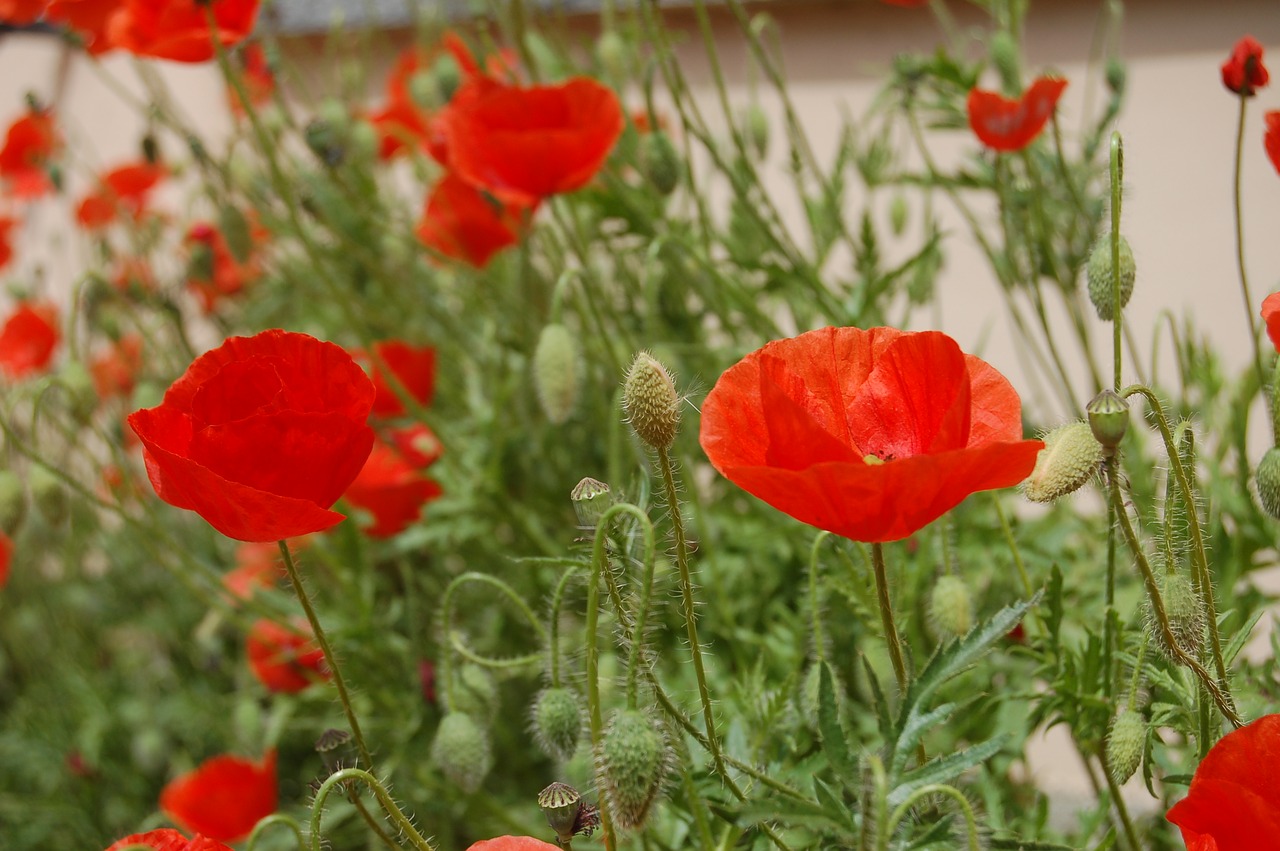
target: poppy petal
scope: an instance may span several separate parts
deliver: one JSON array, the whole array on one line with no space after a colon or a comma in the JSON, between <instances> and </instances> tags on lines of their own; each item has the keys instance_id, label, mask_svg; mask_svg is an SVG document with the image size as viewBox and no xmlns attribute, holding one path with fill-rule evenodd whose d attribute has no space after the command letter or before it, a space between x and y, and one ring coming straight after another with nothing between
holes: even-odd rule
<instances>
[{"instance_id":1,"label":"poppy petal","mask_svg":"<svg viewBox=\"0 0 1280 851\"><path fill-rule=\"evenodd\" d=\"M162 791L159 804L162 810L180 824L211 839L228 842L237 840L249 834L258 821L274 812L277 804L276 754L273 750L268 752L261 763L228 755L218 756L205 761L194 771L174 779Z\"/></svg>"}]
</instances>

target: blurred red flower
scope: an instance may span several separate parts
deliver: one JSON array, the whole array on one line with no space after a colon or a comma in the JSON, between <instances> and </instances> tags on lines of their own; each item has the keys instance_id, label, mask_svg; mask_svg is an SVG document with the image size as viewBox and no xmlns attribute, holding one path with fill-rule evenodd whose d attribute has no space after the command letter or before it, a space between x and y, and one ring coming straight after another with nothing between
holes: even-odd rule
<instances>
[{"instance_id":1,"label":"blurred red flower","mask_svg":"<svg viewBox=\"0 0 1280 851\"><path fill-rule=\"evenodd\" d=\"M252 242L249 255L241 260L236 257L222 232L210 222L197 222L189 228L185 238L185 244L188 250L187 285L198 296L204 313L211 313L223 298L237 294L261 275L261 266L254 249L264 233L260 228L251 228L250 238Z\"/></svg>"},{"instance_id":2,"label":"blurred red flower","mask_svg":"<svg viewBox=\"0 0 1280 851\"><path fill-rule=\"evenodd\" d=\"M554 851L558 846L527 836L512 836L508 835L482 841L472 844L466 851L546 851L550 849Z\"/></svg>"},{"instance_id":3,"label":"blurred red flower","mask_svg":"<svg viewBox=\"0 0 1280 851\"><path fill-rule=\"evenodd\" d=\"M375 395L372 383L341 347L302 334L270 329L251 337L234 337L196 359L166 393L160 406L133 412L127 421L143 442L149 479L162 501L196 512L223 534L242 541L276 541L329 528L344 518L329 509L360 471L370 451L374 435L366 422Z\"/></svg>"},{"instance_id":4,"label":"blurred red flower","mask_svg":"<svg viewBox=\"0 0 1280 851\"><path fill-rule=\"evenodd\" d=\"M998 151L1011 152L1025 148L1035 139L1053 114L1059 99L1068 82L1064 78L1040 77L1023 94L1021 98L1015 100L1007 98L998 93L975 88L970 91L967 103L969 122L973 131L984 145Z\"/></svg>"},{"instance_id":5,"label":"blurred red flower","mask_svg":"<svg viewBox=\"0 0 1280 851\"><path fill-rule=\"evenodd\" d=\"M576 78L560 84L526 87L491 82L465 95L460 91L442 118L452 168L468 182L488 190L507 201L530 206L542 198L579 189L598 172L623 129L625 119L615 92L590 78Z\"/></svg>"},{"instance_id":6,"label":"blurred red flower","mask_svg":"<svg viewBox=\"0 0 1280 851\"><path fill-rule=\"evenodd\" d=\"M506 203L473 186L451 171L437 183L427 200L422 217L415 232L422 243L444 255L467 263L477 268L484 268L497 252L518 242L523 218L531 214L533 207Z\"/></svg>"},{"instance_id":7,"label":"blurred red flower","mask_svg":"<svg viewBox=\"0 0 1280 851\"><path fill-rule=\"evenodd\" d=\"M384 538L394 536L406 528L418 518L424 505L444 493L438 483L422 474L418 467L408 461L394 448L380 441L375 445L360 473L346 490L344 497L346 501L372 515L373 523L362 530L371 537Z\"/></svg>"},{"instance_id":8,"label":"blurred red flower","mask_svg":"<svg viewBox=\"0 0 1280 851\"><path fill-rule=\"evenodd\" d=\"M276 81L267 60L265 52L260 42L255 41L241 49L239 56L239 68L240 78L250 105L258 109L271 101L276 87ZM247 111L244 103L233 87L228 87L227 94L232 114L238 117L246 115Z\"/></svg>"},{"instance_id":9,"label":"blurred red flower","mask_svg":"<svg viewBox=\"0 0 1280 851\"><path fill-rule=\"evenodd\" d=\"M39 18L43 12L48 0L0 0L0 22L18 26L30 24Z\"/></svg>"},{"instance_id":10,"label":"blurred red flower","mask_svg":"<svg viewBox=\"0 0 1280 851\"><path fill-rule=\"evenodd\" d=\"M242 542L236 548L236 566L222 576L224 588L237 600L247 600L259 589L273 587L287 576L278 545L274 542ZM292 551L307 539L295 538L289 542Z\"/></svg>"},{"instance_id":11,"label":"blurred red flower","mask_svg":"<svg viewBox=\"0 0 1280 851\"><path fill-rule=\"evenodd\" d=\"M99 399L105 400L113 396L127 397L132 393L137 375L142 365L142 338L136 332L125 335L91 360L89 370Z\"/></svg>"},{"instance_id":12,"label":"blurred red flower","mask_svg":"<svg viewBox=\"0 0 1280 851\"><path fill-rule=\"evenodd\" d=\"M1269 73L1263 62L1263 46L1250 36L1246 35L1235 44L1231 54L1221 67L1222 81L1225 87L1232 92L1246 96L1253 96L1258 88L1265 87L1269 81Z\"/></svg>"},{"instance_id":13,"label":"blurred red flower","mask_svg":"<svg viewBox=\"0 0 1280 851\"><path fill-rule=\"evenodd\" d=\"M425 407L430 405L434 392L436 353L434 347L427 345L415 345L399 340L385 340L374 343L373 349L376 355L415 400ZM375 391L372 413L379 417L396 417L406 413L406 409L401 399L393 389L382 366L362 352L356 352L356 360L367 363Z\"/></svg>"},{"instance_id":14,"label":"blurred red flower","mask_svg":"<svg viewBox=\"0 0 1280 851\"><path fill-rule=\"evenodd\" d=\"M192 63L211 60L215 57L214 36L227 49L248 37L255 25L260 0L213 0L209 7L215 20L216 33L211 33L206 16L205 4L199 0L122 0L118 9L109 20L107 30L109 40L115 46L140 56Z\"/></svg>"},{"instance_id":15,"label":"blurred red flower","mask_svg":"<svg viewBox=\"0 0 1280 851\"><path fill-rule=\"evenodd\" d=\"M713 466L733 483L794 518L859 542L886 542L902 539L949 511L972 492L1014 485L1030 474L1043 442L1023 439L1019 396L1003 376L979 358L963 353L953 339L937 331L911 333L889 328L825 328L765 345L722 374L703 405L700 441Z\"/></svg>"},{"instance_id":16,"label":"blurred red flower","mask_svg":"<svg viewBox=\"0 0 1280 851\"><path fill-rule=\"evenodd\" d=\"M315 642L314 636L304 622L294 627L288 627L267 619L259 619L252 627L246 641L246 653L252 673L270 691L280 693L294 693L302 691L314 682L329 679L330 675L321 650Z\"/></svg>"},{"instance_id":17,"label":"blurred red flower","mask_svg":"<svg viewBox=\"0 0 1280 851\"><path fill-rule=\"evenodd\" d=\"M0 589L4 588L7 584L9 578L14 545L12 540L4 530L0 530Z\"/></svg>"},{"instance_id":18,"label":"blurred red flower","mask_svg":"<svg viewBox=\"0 0 1280 851\"><path fill-rule=\"evenodd\" d=\"M60 338L57 308L50 303L21 303L8 318L0 330L0 371L12 379L20 379L44 370L49 365Z\"/></svg>"},{"instance_id":19,"label":"blurred red flower","mask_svg":"<svg viewBox=\"0 0 1280 851\"><path fill-rule=\"evenodd\" d=\"M121 5L122 0L51 0L45 12L46 19L51 22L65 25L79 35L83 41L87 52L92 55L99 55L115 48L107 37L108 23L111 17Z\"/></svg>"},{"instance_id":20,"label":"blurred red flower","mask_svg":"<svg viewBox=\"0 0 1280 851\"><path fill-rule=\"evenodd\" d=\"M1263 301L1261 308L1261 315L1265 322L1267 333L1274 347L1280 352L1280 292L1269 294Z\"/></svg>"},{"instance_id":21,"label":"blurred red flower","mask_svg":"<svg viewBox=\"0 0 1280 851\"><path fill-rule=\"evenodd\" d=\"M1276 768L1280 763L1280 714L1270 714L1229 733L1217 742L1195 771L1187 796L1168 810L1167 819L1180 828L1189 851L1273 851L1280 848L1280 787L1276 783Z\"/></svg>"},{"instance_id":22,"label":"blurred red flower","mask_svg":"<svg viewBox=\"0 0 1280 851\"><path fill-rule=\"evenodd\" d=\"M77 207L76 216L78 223L86 229L97 229L108 226L122 211L136 220L142 216L152 189L167 176L168 172L164 165L143 160L114 168L101 175L95 188L84 196Z\"/></svg>"},{"instance_id":23,"label":"blurred red flower","mask_svg":"<svg viewBox=\"0 0 1280 851\"><path fill-rule=\"evenodd\" d=\"M45 166L61 145L51 110L31 110L12 123L6 131L4 143L0 148L0 178L4 181L8 194L18 198L27 199L38 197L52 190L54 186Z\"/></svg>"},{"instance_id":24,"label":"blurred red flower","mask_svg":"<svg viewBox=\"0 0 1280 851\"><path fill-rule=\"evenodd\" d=\"M0 269L4 268L11 262L13 255L13 248L10 239L10 230L22 223L18 219L13 217L0 215Z\"/></svg>"},{"instance_id":25,"label":"blurred red flower","mask_svg":"<svg viewBox=\"0 0 1280 851\"><path fill-rule=\"evenodd\" d=\"M146 833L129 835L109 846L105 851L117 851L141 844L156 851L233 851L229 847L220 842L198 834L189 840L178 831L170 828L163 828L150 831Z\"/></svg>"},{"instance_id":26,"label":"blurred red flower","mask_svg":"<svg viewBox=\"0 0 1280 851\"><path fill-rule=\"evenodd\" d=\"M405 460L419 469L425 469L439 459L443 453L443 445L428 426L422 423L414 423L409 426L387 430L386 434L389 441Z\"/></svg>"},{"instance_id":27,"label":"blurred red flower","mask_svg":"<svg viewBox=\"0 0 1280 851\"><path fill-rule=\"evenodd\" d=\"M277 806L276 753L271 749L260 763L229 755L217 756L203 762L197 769L174 779L165 786L160 795L160 808L178 824L211 839L223 842L235 841L248 835L259 820L273 813Z\"/></svg>"},{"instance_id":28,"label":"blurred red flower","mask_svg":"<svg viewBox=\"0 0 1280 851\"><path fill-rule=\"evenodd\" d=\"M1264 145L1267 155L1277 172L1280 173L1280 110L1276 111L1269 111L1264 114L1266 129L1264 137Z\"/></svg>"},{"instance_id":29,"label":"blurred red flower","mask_svg":"<svg viewBox=\"0 0 1280 851\"><path fill-rule=\"evenodd\" d=\"M154 292L156 288L156 282L154 274L148 262L143 258L135 256L125 256L117 259L112 280L112 284L118 292L128 294L133 291L144 293Z\"/></svg>"}]
</instances>

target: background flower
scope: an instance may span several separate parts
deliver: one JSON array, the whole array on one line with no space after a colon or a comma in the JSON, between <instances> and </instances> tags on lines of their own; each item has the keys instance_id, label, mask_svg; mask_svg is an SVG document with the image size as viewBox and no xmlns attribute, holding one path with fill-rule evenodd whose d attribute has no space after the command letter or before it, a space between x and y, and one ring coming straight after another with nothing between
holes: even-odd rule
<instances>
[{"instance_id":1,"label":"background flower","mask_svg":"<svg viewBox=\"0 0 1280 851\"><path fill-rule=\"evenodd\" d=\"M290 628L271 620L260 619L255 622L246 639L246 653L252 673L269 691L281 693L295 693L303 690L312 684L330 677L322 652L305 623Z\"/></svg>"},{"instance_id":2,"label":"background flower","mask_svg":"<svg viewBox=\"0 0 1280 851\"><path fill-rule=\"evenodd\" d=\"M124 0L108 22L108 38L114 45L137 55L183 62L202 62L212 59L215 53L204 4L196 0ZM217 37L224 47L230 47L245 39L254 29L260 0L215 0L209 5L217 26Z\"/></svg>"},{"instance_id":3,"label":"background flower","mask_svg":"<svg viewBox=\"0 0 1280 851\"><path fill-rule=\"evenodd\" d=\"M259 762L229 755L221 755L205 761L195 770L174 779L165 786L160 795L160 808L174 820L188 829L214 840L232 842L247 836L259 820L273 813L277 805L276 752L272 750Z\"/></svg>"},{"instance_id":4,"label":"background flower","mask_svg":"<svg viewBox=\"0 0 1280 851\"><path fill-rule=\"evenodd\" d=\"M188 839L178 831L170 828L163 828L140 834L133 834L125 837L109 846L105 851L115 851L137 845L143 845L158 851L232 851L226 845L204 836L198 835Z\"/></svg>"},{"instance_id":5,"label":"background flower","mask_svg":"<svg viewBox=\"0 0 1280 851\"><path fill-rule=\"evenodd\" d=\"M20 379L42 371L49 365L60 338L57 309L50 303L21 303L0 328L0 371L12 379Z\"/></svg>"},{"instance_id":6,"label":"background flower","mask_svg":"<svg viewBox=\"0 0 1280 851\"><path fill-rule=\"evenodd\" d=\"M997 151L1012 152L1025 148L1037 137L1054 112L1058 101L1067 84L1065 79L1041 76L1017 99L1009 99L998 93L975 88L970 91L967 102L967 111L971 129L983 144Z\"/></svg>"},{"instance_id":7,"label":"background flower","mask_svg":"<svg viewBox=\"0 0 1280 851\"><path fill-rule=\"evenodd\" d=\"M372 515L374 522L362 531L375 538L390 537L402 531L418 518L424 505L442 494L442 490L436 482L422 474L416 465L409 463L396 449L379 441L374 447L364 467L345 493L344 498L353 505L363 509Z\"/></svg>"},{"instance_id":8,"label":"background flower","mask_svg":"<svg viewBox=\"0 0 1280 851\"><path fill-rule=\"evenodd\" d=\"M1246 35L1239 40L1234 47L1231 54L1221 67L1222 80L1225 87L1234 93L1253 96L1258 88L1264 87L1269 81L1269 73L1262 60L1263 54L1263 46L1250 36Z\"/></svg>"}]
</instances>

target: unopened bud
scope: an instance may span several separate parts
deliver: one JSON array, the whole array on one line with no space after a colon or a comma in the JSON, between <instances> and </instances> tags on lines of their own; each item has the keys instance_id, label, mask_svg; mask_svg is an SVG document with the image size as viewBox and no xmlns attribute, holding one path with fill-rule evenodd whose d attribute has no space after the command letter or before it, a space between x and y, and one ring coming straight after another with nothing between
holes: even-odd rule
<instances>
[{"instance_id":1,"label":"unopened bud","mask_svg":"<svg viewBox=\"0 0 1280 851\"><path fill-rule=\"evenodd\" d=\"M1107 388L1093 398L1086 407L1087 420L1094 436L1103 449L1104 455L1110 456L1116 451L1127 431L1129 420L1129 405L1125 398Z\"/></svg>"},{"instance_id":2,"label":"unopened bud","mask_svg":"<svg viewBox=\"0 0 1280 851\"><path fill-rule=\"evenodd\" d=\"M668 134L658 128L641 139L641 164L646 179L663 197L672 193L679 183L681 171L681 164L679 156Z\"/></svg>"},{"instance_id":3,"label":"unopened bud","mask_svg":"<svg viewBox=\"0 0 1280 851\"><path fill-rule=\"evenodd\" d=\"M27 508L27 502L21 479L14 471L7 470L0 470L0 533L5 533L11 537L16 534L26 516Z\"/></svg>"},{"instance_id":4,"label":"unopened bud","mask_svg":"<svg viewBox=\"0 0 1280 851\"><path fill-rule=\"evenodd\" d=\"M1089 258L1086 271L1089 296L1100 319L1107 321L1115 321L1119 312L1115 307L1111 239L1109 234L1105 234L1096 241ZM1119 249L1120 309L1126 306L1133 292L1136 275L1136 268L1133 253L1126 239L1119 237Z\"/></svg>"},{"instance_id":5,"label":"unopened bud","mask_svg":"<svg viewBox=\"0 0 1280 851\"><path fill-rule=\"evenodd\" d=\"M1090 425L1080 420L1056 428L1044 437L1045 446L1038 455L1034 469L1022 486L1025 497L1034 502L1047 503L1074 492L1087 483L1097 470L1103 459L1103 448L1094 436Z\"/></svg>"},{"instance_id":6,"label":"unopened bud","mask_svg":"<svg viewBox=\"0 0 1280 851\"><path fill-rule=\"evenodd\" d=\"M679 399L672 376L660 362L646 352L641 352L636 357L626 376L623 393L623 406L632 427L641 440L655 449L664 450L669 448L674 441L680 421Z\"/></svg>"},{"instance_id":7,"label":"unopened bud","mask_svg":"<svg viewBox=\"0 0 1280 851\"><path fill-rule=\"evenodd\" d=\"M447 779L465 793L470 794L475 792L492 767L492 756L488 738L481 726L470 716L462 712L450 711L441 721L430 749L430 756L433 763Z\"/></svg>"},{"instance_id":8,"label":"unopened bud","mask_svg":"<svg viewBox=\"0 0 1280 851\"><path fill-rule=\"evenodd\" d=\"M581 702L574 692L561 687L544 689L537 697L532 710L532 725L535 741L543 752L553 759L567 761L572 757L577 748L582 729L583 716Z\"/></svg>"},{"instance_id":9,"label":"unopened bud","mask_svg":"<svg viewBox=\"0 0 1280 851\"><path fill-rule=\"evenodd\" d=\"M1122 96L1126 88L1127 76L1127 68L1120 60L1113 58L1108 60L1105 66L1105 81L1108 88L1114 96Z\"/></svg>"},{"instance_id":10,"label":"unopened bud","mask_svg":"<svg viewBox=\"0 0 1280 851\"><path fill-rule=\"evenodd\" d=\"M743 117L746 138L757 157L763 159L766 155L769 147L770 137L770 127L769 120L763 109L757 104L751 104L746 110Z\"/></svg>"},{"instance_id":11,"label":"unopened bud","mask_svg":"<svg viewBox=\"0 0 1280 851\"><path fill-rule=\"evenodd\" d=\"M67 492L62 481L56 476L41 465L32 465L28 474L28 482L33 503L48 523L55 526L63 523L69 514L69 501Z\"/></svg>"},{"instance_id":12,"label":"unopened bud","mask_svg":"<svg viewBox=\"0 0 1280 851\"><path fill-rule=\"evenodd\" d=\"M1179 660L1179 650L1186 654L1196 654L1202 645L1205 622L1204 607L1189 577L1175 570L1165 571L1158 584L1163 606L1176 649L1169 645L1169 640L1159 622L1150 599L1146 601L1144 608L1147 627L1154 640L1155 645L1170 659Z\"/></svg>"},{"instance_id":13,"label":"unopened bud","mask_svg":"<svg viewBox=\"0 0 1280 851\"><path fill-rule=\"evenodd\" d=\"M1017 92L1021 87L1021 76L1019 68L1019 51L1017 43L1013 36L1007 31L1001 30L993 35L990 44L990 55L992 63L1000 77L1001 83L1005 90L1009 92Z\"/></svg>"},{"instance_id":14,"label":"unopened bud","mask_svg":"<svg viewBox=\"0 0 1280 851\"><path fill-rule=\"evenodd\" d=\"M968 587L961 578L952 575L944 575L938 579L934 586L930 599L928 613L928 621L938 639L944 641L961 637L967 634L973 626L973 606Z\"/></svg>"},{"instance_id":15,"label":"unopened bud","mask_svg":"<svg viewBox=\"0 0 1280 851\"><path fill-rule=\"evenodd\" d=\"M628 47L622 36L613 30L607 30L598 40L595 48L596 58L604 72L605 77L611 80L624 80L628 75Z\"/></svg>"},{"instance_id":16,"label":"unopened bud","mask_svg":"<svg viewBox=\"0 0 1280 851\"><path fill-rule=\"evenodd\" d=\"M1257 488L1260 501L1264 509L1274 518L1280 519L1280 448L1273 447L1266 452L1257 468L1256 475Z\"/></svg>"},{"instance_id":17,"label":"unopened bud","mask_svg":"<svg viewBox=\"0 0 1280 851\"><path fill-rule=\"evenodd\" d=\"M616 713L601 742L599 773L602 787L609 798L610 808L619 826L629 829L638 828L645 823L651 807L657 797L668 769L668 751L663 734L647 716L637 710L623 710Z\"/></svg>"},{"instance_id":18,"label":"unopened bud","mask_svg":"<svg viewBox=\"0 0 1280 851\"><path fill-rule=\"evenodd\" d=\"M1123 784L1135 773L1140 764L1145 746L1147 725L1140 713L1128 710L1122 710L1114 719L1106 741L1106 754L1111 776L1117 784Z\"/></svg>"},{"instance_id":19,"label":"unopened bud","mask_svg":"<svg viewBox=\"0 0 1280 851\"><path fill-rule=\"evenodd\" d=\"M908 221L909 209L905 196L899 192L890 200L889 215L891 230L895 236L901 236L904 232Z\"/></svg>"},{"instance_id":20,"label":"unopened bud","mask_svg":"<svg viewBox=\"0 0 1280 851\"><path fill-rule=\"evenodd\" d=\"M461 666L455 675L453 687L445 690L446 706L449 711L463 713L473 717L487 727L496 717L499 705L499 691L497 681L489 670L476 664L468 663Z\"/></svg>"},{"instance_id":21,"label":"unopened bud","mask_svg":"<svg viewBox=\"0 0 1280 851\"><path fill-rule=\"evenodd\" d=\"M580 526L589 529L594 529L603 515L615 502L608 484L589 477L584 477L571 492L571 499Z\"/></svg>"},{"instance_id":22,"label":"unopened bud","mask_svg":"<svg viewBox=\"0 0 1280 851\"><path fill-rule=\"evenodd\" d=\"M532 366L534 384L539 404L550 422L557 425L562 424L568 420L575 410L583 381L583 363L576 339L566 326L553 322L543 328L533 355Z\"/></svg>"}]
</instances>

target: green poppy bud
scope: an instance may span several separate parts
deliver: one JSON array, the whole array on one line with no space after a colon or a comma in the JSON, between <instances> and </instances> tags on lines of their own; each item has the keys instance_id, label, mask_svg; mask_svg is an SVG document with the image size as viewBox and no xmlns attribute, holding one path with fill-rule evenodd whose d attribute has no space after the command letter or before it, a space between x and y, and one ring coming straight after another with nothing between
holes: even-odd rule
<instances>
[{"instance_id":1,"label":"green poppy bud","mask_svg":"<svg viewBox=\"0 0 1280 851\"><path fill-rule=\"evenodd\" d=\"M455 59L450 55L443 55L432 65L432 72L435 78L440 98L443 103L449 103L461 83L461 71Z\"/></svg>"},{"instance_id":2,"label":"green poppy bud","mask_svg":"<svg viewBox=\"0 0 1280 851\"><path fill-rule=\"evenodd\" d=\"M564 688L546 688L538 695L532 710L532 728L535 740L541 750L555 760L566 761L572 757L577 748L583 727L583 715L581 702L576 693Z\"/></svg>"},{"instance_id":3,"label":"green poppy bud","mask_svg":"<svg viewBox=\"0 0 1280 851\"><path fill-rule=\"evenodd\" d=\"M67 518L70 508L68 495L63 483L60 479L41 465L32 465L28 473L27 479L33 503L47 522L51 525L61 525Z\"/></svg>"},{"instance_id":4,"label":"green poppy bud","mask_svg":"<svg viewBox=\"0 0 1280 851\"><path fill-rule=\"evenodd\" d=\"M1114 305L1113 269L1110 234L1104 234L1095 243L1087 263L1086 274L1089 296L1100 320L1113 321L1119 314ZM1133 253L1127 241L1121 236L1119 244L1120 309L1126 306L1133 292L1136 275L1136 268Z\"/></svg>"},{"instance_id":5,"label":"green poppy bud","mask_svg":"<svg viewBox=\"0 0 1280 851\"><path fill-rule=\"evenodd\" d=\"M905 231L909 214L908 202L903 194L897 193L891 200L889 214L891 230L895 236L901 236Z\"/></svg>"},{"instance_id":6,"label":"green poppy bud","mask_svg":"<svg viewBox=\"0 0 1280 851\"><path fill-rule=\"evenodd\" d=\"M611 811L620 827L630 829L643 826L668 771L669 753L663 734L647 716L636 710L622 710L615 714L601 741L599 774L602 788L609 798Z\"/></svg>"},{"instance_id":7,"label":"green poppy bud","mask_svg":"<svg viewBox=\"0 0 1280 851\"><path fill-rule=\"evenodd\" d=\"M1038 454L1034 469L1022 486L1025 497L1034 502L1047 503L1074 492L1088 482L1096 472L1103 459L1103 449L1086 422L1077 421L1056 428L1044 437L1045 448Z\"/></svg>"},{"instance_id":8,"label":"green poppy bud","mask_svg":"<svg viewBox=\"0 0 1280 851\"><path fill-rule=\"evenodd\" d=\"M640 439L653 448L664 450L670 447L674 441L680 421L679 399L673 378L663 365L647 352L641 352L636 357L626 376L623 393L623 408L634 431Z\"/></svg>"},{"instance_id":9,"label":"green poppy bud","mask_svg":"<svg viewBox=\"0 0 1280 851\"><path fill-rule=\"evenodd\" d=\"M1094 436L1103 449L1104 455L1109 456L1115 452L1127 431L1129 416L1129 406L1127 401L1114 391L1108 389L1102 391L1090 401L1086 408L1087 419Z\"/></svg>"},{"instance_id":10,"label":"green poppy bud","mask_svg":"<svg viewBox=\"0 0 1280 851\"><path fill-rule=\"evenodd\" d=\"M937 580L930 597L928 611L928 621L935 636L942 642L961 637L967 634L973 626L974 618L972 599L967 584L955 575L944 575Z\"/></svg>"},{"instance_id":11,"label":"green poppy bud","mask_svg":"<svg viewBox=\"0 0 1280 851\"><path fill-rule=\"evenodd\" d=\"M1011 33L1002 30L995 33L992 37L990 44L990 55L992 63L1000 77L1003 88L1008 92L1018 92L1021 87L1021 75L1019 67L1019 50L1018 45Z\"/></svg>"},{"instance_id":12,"label":"green poppy bud","mask_svg":"<svg viewBox=\"0 0 1280 851\"><path fill-rule=\"evenodd\" d=\"M770 125L769 120L763 109L757 104L751 104L746 110L743 116L744 129L747 141L758 158L763 159L767 153L770 141Z\"/></svg>"},{"instance_id":13,"label":"green poppy bud","mask_svg":"<svg viewBox=\"0 0 1280 851\"><path fill-rule=\"evenodd\" d=\"M437 769L451 782L466 794L474 793L493 766L489 740L484 730L471 716L462 712L450 711L441 721L430 749L430 758Z\"/></svg>"},{"instance_id":14,"label":"green poppy bud","mask_svg":"<svg viewBox=\"0 0 1280 851\"><path fill-rule=\"evenodd\" d=\"M1203 604L1189 577L1176 570L1169 570L1157 579L1163 605L1177 649L1194 656L1202 645L1205 623L1205 613ZM1170 659L1177 660L1178 656L1174 648L1169 646L1168 640L1156 617L1153 605L1149 599L1144 602L1144 612L1147 628L1158 648Z\"/></svg>"},{"instance_id":15,"label":"green poppy bud","mask_svg":"<svg viewBox=\"0 0 1280 851\"><path fill-rule=\"evenodd\" d=\"M16 534L26 516L27 508L27 502L22 483L22 479L12 470L0 470L0 532L6 533L11 537Z\"/></svg>"},{"instance_id":16,"label":"green poppy bud","mask_svg":"<svg viewBox=\"0 0 1280 851\"><path fill-rule=\"evenodd\" d=\"M1268 514L1275 518L1280 519L1280 448L1273 447L1266 452L1257 468L1256 475L1256 481L1258 494L1261 504Z\"/></svg>"},{"instance_id":17,"label":"green poppy bud","mask_svg":"<svg viewBox=\"0 0 1280 851\"><path fill-rule=\"evenodd\" d=\"M661 195L666 196L672 193L679 183L681 174L681 164L679 155L667 133L656 129L642 138L641 145L641 165L647 180Z\"/></svg>"},{"instance_id":18,"label":"green poppy bud","mask_svg":"<svg viewBox=\"0 0 1280 851\"><path fill-rule=\"evenodd\" d=\"M1123 784L1135 773L1140 764L1144 750L1147 731L1146 722L1140 713L1122 709L1114 719L1106 740L1106 756L1111 775L1117 784Z\"/></svg>"},{"instance_id":19,"label":"green poppy bud","mask_svg":"<svg viewBox=\"0 0 1280 851\"><path fill-rule=\"evenodd\" d=\"M613 30L609 30L602 34L596 44L595 49L596 58L604 72L604 76L611 80L624 80L628 74L629 48L620 34Z\"/></svg>"},{"instance_id":20,"label":"green poppy bud","mask_svg":"<svg viewBox=\"0 0 1280 851\"><path fill-rule=\"evenodd\" d=\"M532 361L533 382L540 406L550 422L559 425L567 421L575 410L583 381L583 363L577 340L567 327L558 323L552 323L543 328L536 346Z\"/></svg>"},{"instance_id":21,"label":"green poppy bud","mask_svg":"<svg viewBox=\"0 0 1280 851\"><path fill-rule=\"evenodd\" d=\"M468 714L487 727L497 715L499 705L499 691L496 679L488 669L472 663L465 663L457 670L453 687L444 691L449 712L459 712Z\"/></svg>"}]
</instances>

